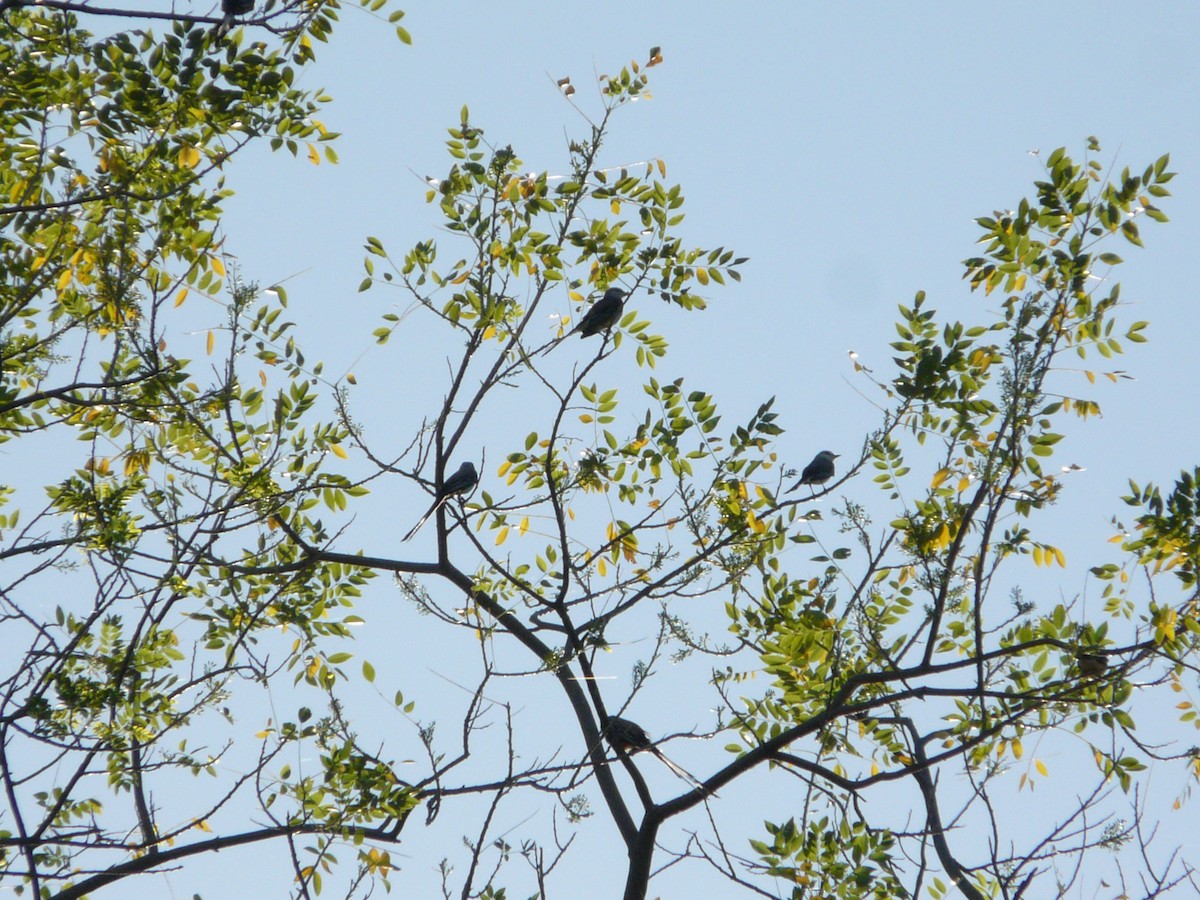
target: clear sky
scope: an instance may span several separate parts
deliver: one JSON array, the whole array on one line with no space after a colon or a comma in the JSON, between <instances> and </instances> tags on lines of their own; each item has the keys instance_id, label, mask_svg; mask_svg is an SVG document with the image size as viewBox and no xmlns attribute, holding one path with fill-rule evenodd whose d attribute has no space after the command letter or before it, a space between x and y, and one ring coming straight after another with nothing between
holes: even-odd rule
<instances>
[{"instance_id":1,"label":"clear sky","mask_svg":"<svg viewBox=\"0 0 1200 900\"><path fill-rule=\"evenodd\" d=\"M795 465L825 446L851 456L879 419L859 391L846 353L888 374L897 307L922 289L944 315L982 323L989 301L966 290L960 261L975 252L976 217L1016 205L1040 175L1039 158L1062 144L1079 159L1090 134L1100 139L1103 161L1140 170L1166 151L1178 175L1164 204L1170 225L1143 224L1144 252L1115 241L1126 323L1147 318L1149 341L1112 363L1138 380L1070 388L1102 403L1104 418L1075 427L1053 462L1082 465L1060 510L1058 538L1071 564L1045 603L1085 591L1087 567L1101 560L1128 479L1166 484L1200 460L1194 264L1200 233L1199 5L1191 2L827 3L610 2L424 3L406 7L413 47L399 46L386 23L347 7L340 30L307 77L335 97L323 120L340 133L338 167L258 154L237 159L228 176L238 194L225 221L227 244L249 276L263 283L286 280L300 343L334 375L352 368L359 382L353 401L372 438L400 445L441 401L442 357L411 330L387 348L374 348L370 333L402 299L379 289L358 295L364 238L377 235L396 254L436 232L436 209L425 205L422 176L443 174L448 164L442 143L465 102L491 142L511 144L530 170L564 171L566 138L581 134L584 123L553 86L556 78L571 76L584 111L600 108L593 80L661 46L665 62L651 71L651 96L617 116L606 158L610 165L662 157L687 198L684 242L727 247L751 258L741 283L714 290L705 315L658 307L651 314L672 348L659 373L714 392L731 424L773 394L786 429L779 449ZM396 658L389 669L389 616L403 607L394 588L381 577L361 603L373 629L358 642L388 683L418 693L429 718L442 690L452 707L455 689L429 676L455 674L426 660ZM415 495L374 498L350 533L366 553L391 553L424 499ZM616 896L622 852L605 814L588 824L576 865L594 892L576 896ZM707 708L680 709L666 672L662 692L643 691L635 717L653 733L688 730L711 717ZM475 823L440 823L437 843L415 842L400 881L434 887L436 859ZM787 818L787 801L765 806L760 788L734 786L721 801L745 811L746 834L764 818ZM655 883L663 897L729 895L683 869ZM727 761L719 740L681 750L688 766L704 776ZM619 699L638 648L615 654L610 700ZM866 477L847 492L885 510ZM497 443L534 425L496 422ZM502 454L496 446L483 473L485 489ZM639 372L631 372L627 396L636 401ZM536 714L537 689L523 690Z\"/></svg>"}]
</instances>

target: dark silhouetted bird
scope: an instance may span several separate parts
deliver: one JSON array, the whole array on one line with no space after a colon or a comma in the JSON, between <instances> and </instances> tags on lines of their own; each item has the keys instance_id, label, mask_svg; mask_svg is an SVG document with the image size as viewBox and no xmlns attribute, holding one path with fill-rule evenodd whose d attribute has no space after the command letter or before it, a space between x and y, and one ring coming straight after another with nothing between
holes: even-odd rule
<instances>
[{"instance_id":1,"label":"dark silhouetted bird","mask_svg":"<svg viewBox=\"0 0 1200 900\"><path fill-rule=\"evenodd\" d=\"M814 458L802 471L800 481L786 492L790 493L803 485L812 485L821 484L833 478L835 474L834 460L840 455L827 450L818 453Z\"/></svg>"},{"instance_id":2,"label":"dark silhouetted bird","mask_svg":"<svg viewBox=\"0 0 1200 900\"><path fill-rule=\"evenodd\" d=\"M236 16L244 15L252 11L254 7L254 0L221 0L221 7L228 20Z\"/></svg>"},{"instance_id":3,"label":"dark silhouetted bird","mask_svg":"<svg viewBox=\"0 0 1200 900\"><path fill-rule=\"evenodd\" d=\"M1097 677L1104 674L1108 666L1107 659L1104 655L1080 651L1075 654L1081 676L1086 677Z\"/></svg>"},{"instance_id":4,"label":"dark silhouetted bird","mask_svg":"<svg viewBox=\"0 0 1200 900\"><path fill-rule=\"evenodd\" d=\"M606 291L602 298L594 303L587 311L579 323L571 333L579 332L583 338L605 331L609 331L620 319L627 294L621 288L610 287Z\"/></svg>"},{"instance_id":5,"label":"dark silhouetted bird","mask_svg":"<svg viewBox=\"0 0 1200 900\"><path fill-rule=\"evenodd\" d=\"M672 761L656 747L645 730L638 724L620 717L611 717L605 735L610 745L621 755L647 751L654 755L676 775L693 786L706 793L710 793L698 779Z\"/></svg>"},{"instance_id":6,"label":"dark silhouetted bird","mask_svg":"<svg viewBox=\"0 0 1200 900\"><path fill-rule=\"evenodd\" d=\"M222 20L214 29L214 33L218 38L222 38L232 30L235 18L250 13L254 7L254 0L221 0L221 8L224 15Z\"/></svg>"},{"instance_id":7,"label":"dark silhouetted bird","mask_svg":"<svg viewBox=\"0 0 1200 900\"><path fill-rule=\"evenodd\" d=\"M468 493L478 484L478 474L472 462L464 462L455 473L445 480L434 501L424 515L401 540L406 541L413 537L442 504L452 497Z\"/></svg>"}]
</instances>

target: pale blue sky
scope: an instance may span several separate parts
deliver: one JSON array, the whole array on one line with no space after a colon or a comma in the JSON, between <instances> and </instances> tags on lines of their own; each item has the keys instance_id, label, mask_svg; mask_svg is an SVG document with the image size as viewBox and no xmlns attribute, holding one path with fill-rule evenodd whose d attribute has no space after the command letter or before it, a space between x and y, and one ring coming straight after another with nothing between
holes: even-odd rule
<instances>
[{"instance_id":1,"label":"pale blue sky","mask_svg":"<svg viewBox=\"0 0 1200 900\"><path fill-rule=\"evenodd\" d=\"M398 447L441 399L442 349L414 328L377 350L369 334L402 298L378 289L357 295L364 237L378 235L396 255L435 232L437 209L424 205L422 176L446 171L442 142L465 102L491 142L512 144L529 169L563 172L565 135L580 135L583 123L552 84L570 75L584 110L599 109L591 79L661 47L666 62L650 72L652 97L617 116L605 159L610 165L661 157L687 197L684 241L729 247L751 258L741 283L713 291L709 312L698 316L631 300L672 343L658 373L715 392L731 425L773 393L786 430L779 449L795 465L825 447L853 455L878 416L857 391L846 351L881 374L889 373L896 307L922 288L942 314L977 323L994 304L965 290L960 260L974 253L975 217L1017 204L1041 173L1032 151L1064 146L1079 159L1089 134L1101 139L1103 159L1140 170L1166 151L1179 174L1163 207L1173 222L1143 227L1146 251L1120 245L1125 322L1150 319L1149 342L1111 364L1135 374L1137 382L1062 384L1102 403L1104 418L1074 427L1053 462L1086 466L1052 517L1071 566L1055 578L1046 604L1084 591L1086 570L1111 551L1103 544L1128 478L1169 485L1180 469L1200 461L1195 394L1200 377L1192 264L1200 237L1200 130L1197 123L1199 6L1191 2L841 3L425 3L406 7L413 47L400 47L386 24L347 7L340 32L307 78L335 97L323 120L342 134L339 167L268 157L240 158L228 180L239 193L226 220L227 246L263 284L285 277L302 346L333 375L353 367L355 408L372 438ZM399 655L388 668L390 615L411 616L385 578L377 580L361 605L373 628L358 643L389 681L427 705L443 688L429 676L430 661ZM419 495L381 496L378 489L349 535L368 553L397 552L396 541L423 506ZM571 862L597 890L577 896L614 896L622 855L603 812L584 828L596 856ZM706 721L708 706L681 708L670 671L663 673L660 709L646 691L633 712L652 733L686 730ZM746 834L763 818L786 819L789 802L751 785L724 791L721 803L737 809ZM436 858L475 823L439 821L438 843L413 842L408 877L431 886ZM490 446L485 489L510 439L541 423L497 422L467 443ZM733 896L683 867L656 883L662 896ZM688 767L707 775L727 760L718 741L680 749ZM614 653L611 698L618 699L639 648ZM540 716L551 684L513 690ZM887 513L866 476L846 492ZM630 368L623 393L636 414L641 373Z\"/></svg>"},{"instance_id":2,"label":"pale blue sky","mask_svg":"<svg viewBox=\"0 0 1200 900\"><path fill-rule=\"evenodd\" d=\"M846 416L848 349L879 369L887 363L896 305L924 288L939 310L967 319L987 301L964 291L960 261L974 252L975 217L1012 204L1031 191L1039 163L1027 151L1063 145L1080 157L1088 134L1099 136L1107 159L1139 168L1168 150L1179 175L1164 206L1173 223L1146 229L1146 251L1114 246L1128 261L1118 272L1134 317L1152 321L1150 350L1128 355L1118 365L1136 372L1139 384L1103 393L1106 441L1079 461L1098 477L1133 475L1123 452L1109 474L1099 453L1126 446L1120 435L1155 433L1163 439L1141 444L1136 460L1149 477L1168 478L1186 461L1176 451L1194 426L1181 387L1195 381L1188 251L1200 226L1200 204L1187 186L1198 163L1196 34L1200 34L1200 10L1194 4L1088 3L1007 3L999 13L974 4L609 4L593 7L554 3L491 6L483 18L470 3L429 4L412 8L404 20L415 45L400 48L385 25L346 8L343 29L308 77L335 97L324 120L341 133L339 166L240 161L229 181L240 193L226 222L230 247L263 282L301 272L288 283L302 329L326 338L325 313L342 321L343 354L312 347L337 372L368 345L348 322L375 322L385 294L357 295L364 235L379 235L395 252L432 233L437 221L414 174L438 175L447 167L441 143L465 102L490 140L512 144L531 169L562 170L564 136L582 125L550 80L570 74L586 111L598 107L588 76L643 58L651 45L662 45L666 64L651 71L653 97L617 117L607 159L615 163L662 157L688 197L685 237L697 243L722 244L752 258L742 283L716 292L709 313L695 317L663 309L656 320L672 341L672 369L710 374L718 360L728 387L751 402L777 392L802 456L812 445L797 433L803 422L821 422L826 444L854 447L871 415ZM1176 412L1166 422L1152 396Z\"/></svg>"}]
</instances>

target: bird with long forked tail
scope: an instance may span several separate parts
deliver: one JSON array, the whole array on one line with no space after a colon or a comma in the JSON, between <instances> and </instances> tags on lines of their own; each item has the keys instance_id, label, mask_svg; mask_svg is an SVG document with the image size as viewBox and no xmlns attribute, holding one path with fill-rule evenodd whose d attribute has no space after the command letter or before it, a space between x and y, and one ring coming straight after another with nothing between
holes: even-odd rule
<instances>
[{"instance_id":1,"label":"bird with long forked tail","mask_svg":"<svg viewBox=\"0 0 1200 900\"><path fill-rule=\"evenodd\" d=\"M463 462L458 470L446 479L438 491L432 504L421 518L401 540L406 541L413 537L433 514L448 500L452 497L468 493L478 484L478 474L472 462Z\"/></svg>"},{"instance_id":2,"label":"bird with long forked tail","mask_svg":"<svg viewBox=\"0 0 1200 900\"><path fill-rule=\"evenodd\" d=\"M706 794L711 793L700 780L672 761L657 747L643 728L630 720L619 717L611 717L605 731L605 737L616 752L622 755L645 751L655 756L677 776L694 787Z\"/></svg>"}]
</instances>

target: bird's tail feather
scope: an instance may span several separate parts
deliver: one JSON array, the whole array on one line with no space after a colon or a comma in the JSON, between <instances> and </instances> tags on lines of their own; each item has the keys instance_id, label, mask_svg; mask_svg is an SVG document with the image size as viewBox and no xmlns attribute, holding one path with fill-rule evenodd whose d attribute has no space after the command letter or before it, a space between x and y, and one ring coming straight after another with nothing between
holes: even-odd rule
<instances>
[{"instance_id":1,"label":"bird's tail feather","mask_svg":"<svg viewBox=\"0 0 1200 900\"><path fill-rule=\"evenodd\" d=\"M421 518L402 538L402 542L406 542L416 534L447 498L443 497L435 501Z\"/></svg>"},{"instance_id":2,"label":"bird's tail feather","mask_svg":"<svg viewBox=\"0 0 1200 900\"><path fill-rule=\"evenodd\" d=\"M702 792L707 795L716 796L715 792L710 791L700 780L677 764L671 760L663 753L658 748L652 747L651 751L656 756L675 774L680 778Z\"/></svg>"}]
</instances>

